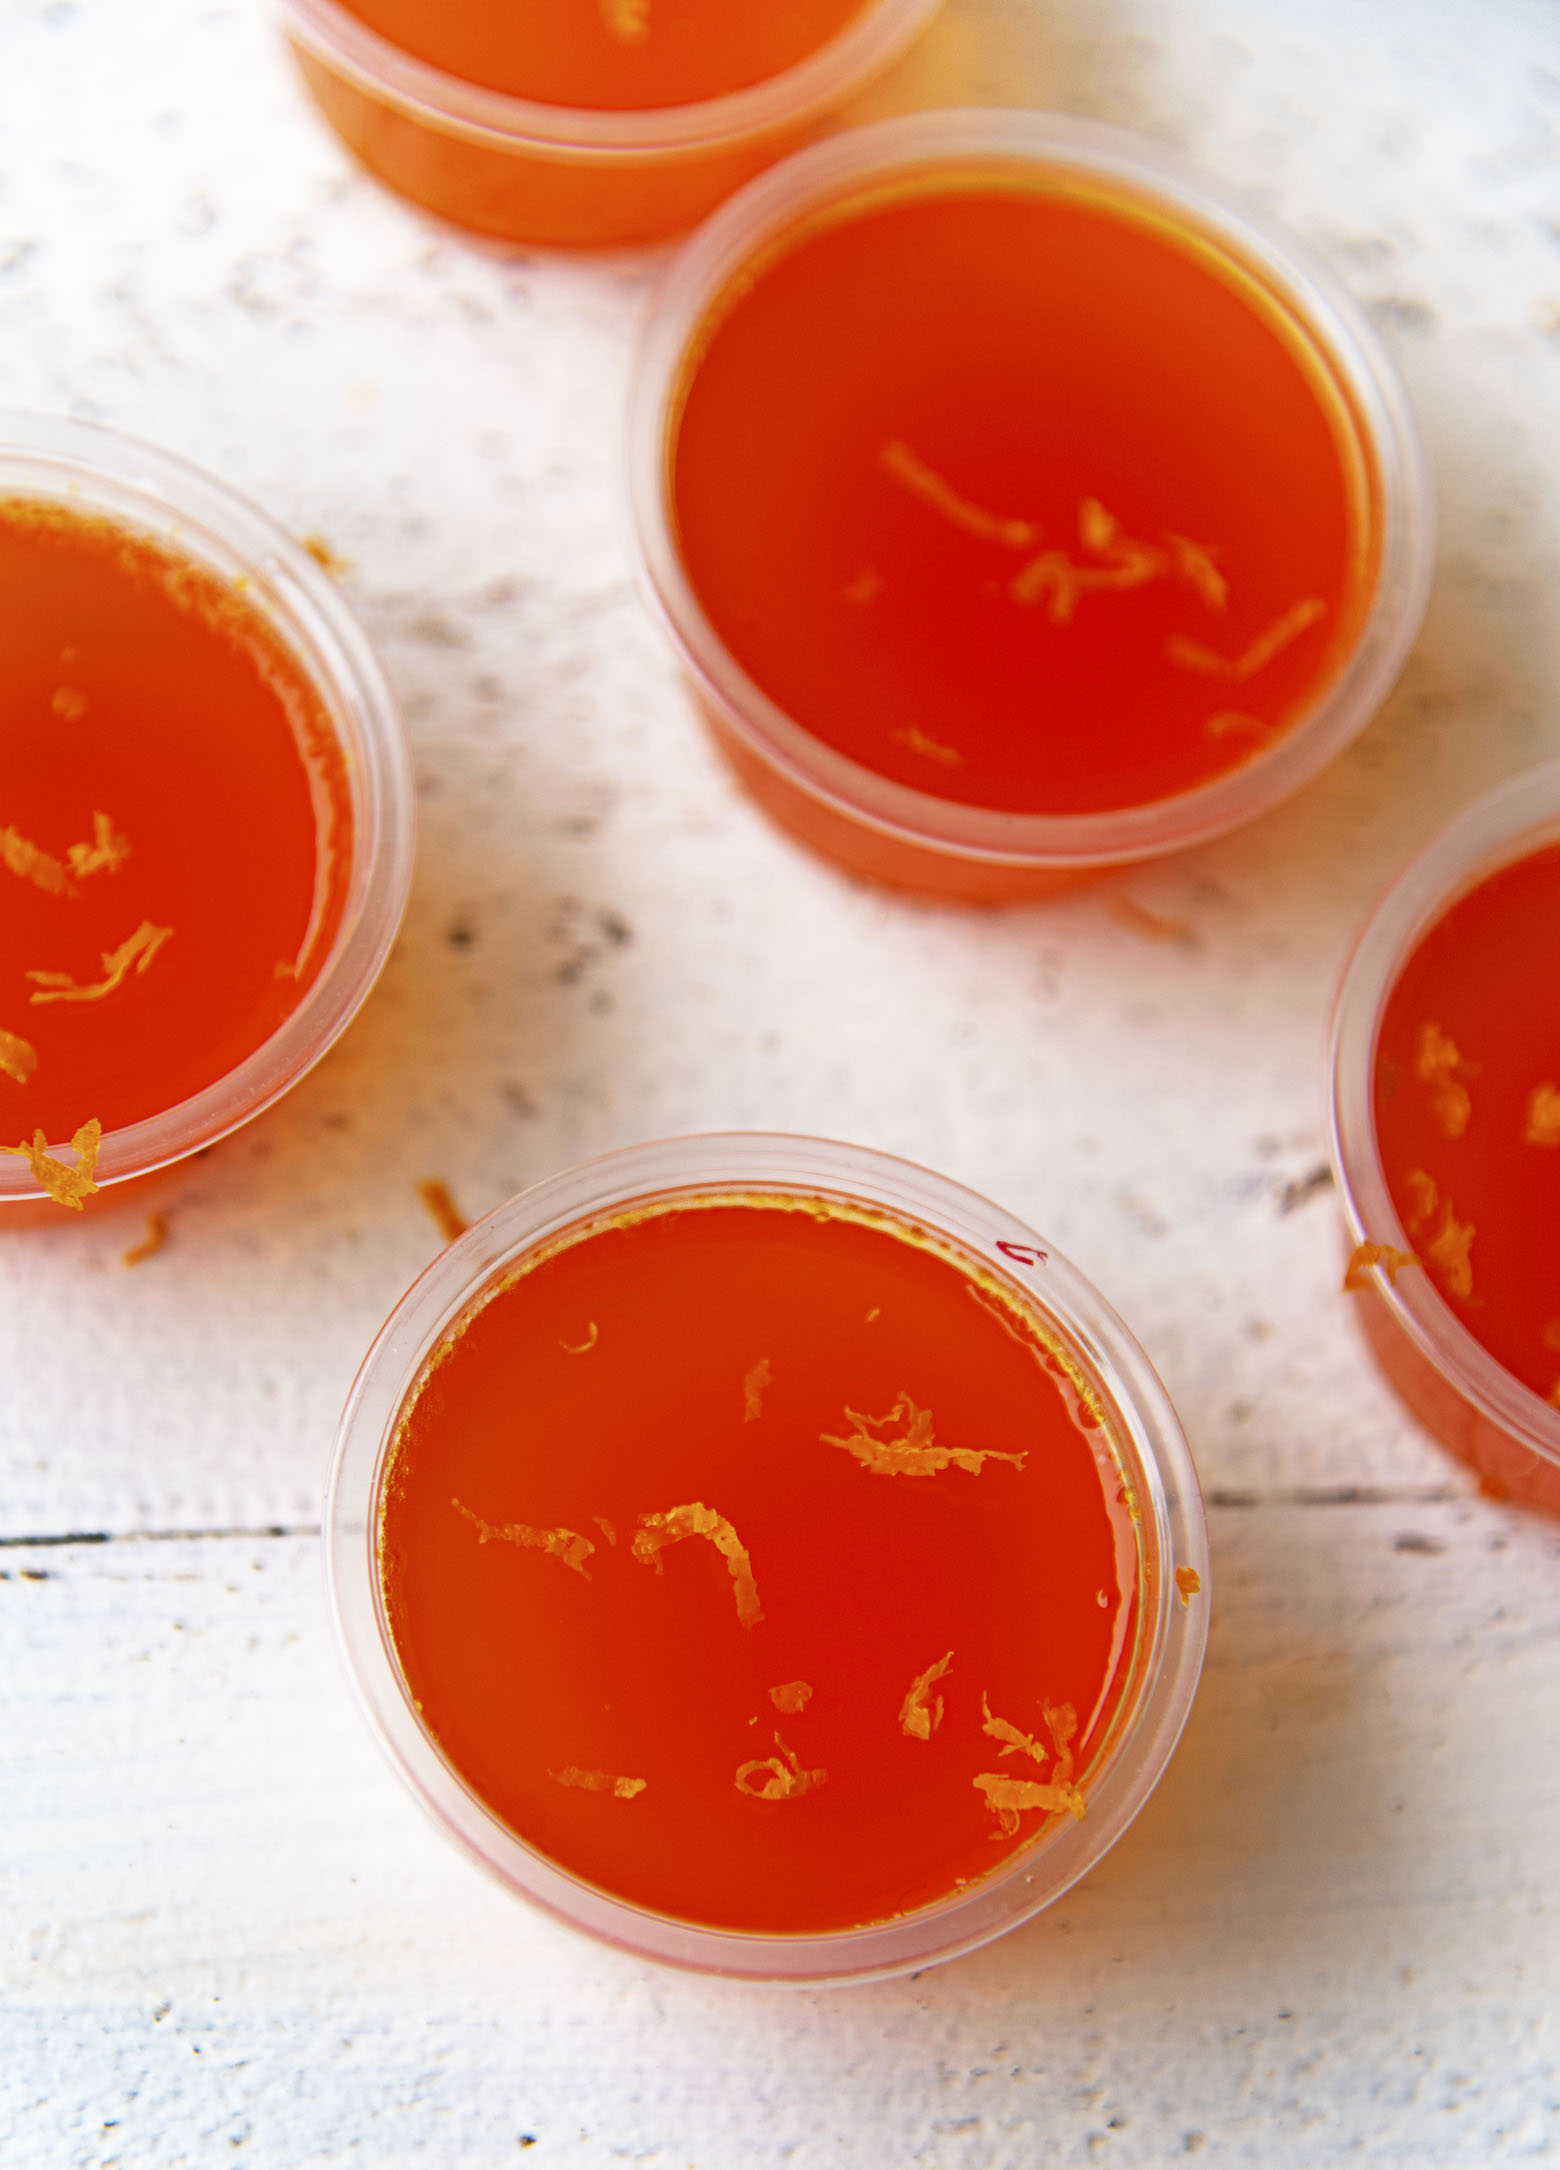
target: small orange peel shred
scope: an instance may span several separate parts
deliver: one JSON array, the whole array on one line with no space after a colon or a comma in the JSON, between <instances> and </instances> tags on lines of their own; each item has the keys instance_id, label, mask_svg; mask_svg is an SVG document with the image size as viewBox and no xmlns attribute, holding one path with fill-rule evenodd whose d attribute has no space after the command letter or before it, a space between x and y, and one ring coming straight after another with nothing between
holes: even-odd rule
<instances>
[{"instance_id":1,"label":"small orange peel shred","mask_svg":"<svg viewBox=\"0 0 1560 2170\"><path fill-rule=\"evenodd\" d=\"M105 977L98 981L81 985L68 972L46 969L28 969L25 976L36 988L29 998L32 1003L98 1001L117 991L131 974L143 975L175 930L145 921L116 949L100 953Z\"/></svg>"},{"instance_id":2,"label":"small orange peel shred","mask_svg":"<svg viewBox=\"0 0 1560 2170\"><path fill-rule=\"evenodd\" d=\"M533 1549L560 1560L563 1565L587 1580L591 1579L585 1564L596 1548L592 1541L567 1527L541 1528L522 1523L495 1526L452 1496L451 1504L459 1514L477 1529L479 1545L497 1541L525 1549Z\"/></svg>"},{"instance_id":3,"label":"small orange peel shred","mask_svg":"<svg viewBox=\"0 0 1560 2170\"><path fill-rule=\"evenodd\" d=\"M1342 1285L1344 1292L1360 1291L1371 1286L1371 1272L1378 1267L1385 1274L1389 1284L1394 1283L1399 1272L1408 1267L1422 1264L1416 1254L1387 1244L1365 1241L1355 1246L1349 1256Z\"/></svg>"},{"instance_id":4,"label":"small orange peel shred","mask_svg":"<svg viewBox=\"0 0 1560 2170\"><path fill-rule=\"evenodd\" d=\"M38 1059L36 1049L23 1037L0 1027L0 1073L21 1084L26 1084L37 1069Z\"/></svg>"},{"instance_id":5,"label":"small orange peel shred","mask_svg":"<svg viewBox=\"0 0 1560 2170\"><path fill-rule=\"evenodd\" d=\"M988 1460L1008 1463L1022 1470L1026 1453L944 1446L934 1439L932 1413L921 1408L903 1388L886 1415L872 1418L846 1406L844 1414L854 1429L846 1436L821 1434L821 1442L848 1452L870 1473L881 1475L930 1476L952 1466L978 1476Z\"/></svg>"},{"instance_id":6,"label":"small orange peel shred","mask_svg":"<svg viewBox=\"0 0 1560 2170\"><path fill-rule=\"evenodd\" d=\"M127 1268L138 1266L157 1254L167 1242L167 1228L164 1216L157 1212L149 1212L145 1217L146 1233L140 1241L123 1252L121 1262Z\"/></svg>"},{"instance_id":7,"label":"small orange peel shred","mask_svg":"<svg viewBox=\"0 0 1560 2170\"><path fill-rule=\"evenodd\" d=\"M566 1788L610 1795L619 1799L633 1799L646 1790L648 1782L645 1778L622 1776L568 1764L562 1770L548 1770L548 1776L555 1783Z\"/></svg>"},{"instance_id":8,"label":"small orange peel shred","mask_svg":"<svg viewBox=\"0 0 1560 2170\"><path fill-rule=\"evenodd\" d=\"M642 1516L630 1548L635 1561L653 1566L657 1574L663 1573L662 1550L689 1537L706 1537L726 1561L733 1585L737 1616L743 1627L757 1626L763 1617L749 1555L727 1518L699 1501Z\"/></svg>"},{"instance_id":9,"label":"small orange peel shred","mask_svg":"<svg viewBox=\"0 0 1560 2170\"><path fill-rule=\"evenodd\" d=\"M935 1683L947 1673L954 1654L951 1648L944 1656L915 1678L900 1707L899 1716L900 1730L908 1737L928 1743L941 1724L944 1712L944 1698L931 1692Z\"/></svg>"},{"instance_id":10,"label":"small orange peel shred","mask_svg":"<svg viewBox=\"0 0 1560 2170\"><path fill-rule=\"evenodd\" d=\"M770 1802L796 1799L827 1782L827 1769L806 1769L777 1732L773 1736L778 1753L770 1757L745 1761L736 1771L733 1783L738 1791L753 1799Z\"/></svg>"},{"instance_id":11,"label":"small orange peel shred","mask_svg":"<svg viewBox=\"0 0 1560 2170\"><path fill-rule=\"evenodd\" d=\"M773 1381L771 1361L767 1357L759 1359L744 1377L744 1423L757 1422L762 1416L762 1405L764 1392Z\"/></svg>"},{"instance_id":12,"label":"small orange peel shred","mask_svg":"<svg viewBox=\"0 0 1560 2170\"><path fill-rule=\"evenodd\" d=\"M95 1117L76 1130L69 1144L78 1157L75 1167L58 1160L49 1153L44 1132L37 1128L31 1143L0 1147L0 1154L15 1155L28 1161L34 1179L52 1200L75 1211L83 1211L85 1198L99 1190L94 1173L102 1137L102 1124Z\"/></svg>"}]
</instances>

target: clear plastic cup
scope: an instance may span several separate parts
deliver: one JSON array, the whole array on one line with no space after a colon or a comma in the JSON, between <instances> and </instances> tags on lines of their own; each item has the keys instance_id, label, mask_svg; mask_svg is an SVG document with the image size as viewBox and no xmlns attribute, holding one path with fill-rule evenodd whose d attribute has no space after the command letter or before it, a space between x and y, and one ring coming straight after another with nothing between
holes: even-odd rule
<instances>
[{"instance_id":1,"label":"clear plastic cup","mask_svg":"<svg viewBox=\"0 0 1560 2170\"><path fill-rule=\"evenodd\" d=\"M1331 1155L1350 1248L1367 1242L1412 1250L1383 1173L1374 1120L1374 1074L1384 1011L1398 978L1425 934L1461 897L1510 863L1560 841L1560 763L1519 775L1478 802L1428 844L1377 903L1357 937L1335 996L1330 1031ZM1487 1492L1560 1512L1560 1410L1518 1380L1468 1332L1425 1271L1388 1272L1376 1265L1350 1300L1377 1364L1412 1412L1438 1440L1477 1471Z\"/></svg>"},{"instance_id":2,"label":"clear plastic cup","mask_svg":"<svg viewBox=\"0 0 1560 2170\"><path fill-rule=\"evenodd\" d=\"M244 603L283 644L319 697L345 751L352 820L351 862L338 932L311 985L275 1031L225 1076L163 1112L104 1133L94 1172L102 1190L141 1177L214 1143L270 1106L324 1056L360 1007L387 957L409 892L414 846L414 795L410 761L395 699L359 626L317 562L266 515L219 482L163 451L94 425L20 412L0 412L0 499L38 500L100 519L162 547L241 592ZM0 1223L34 1217L20 1202L46 1198L25 1159L0 1155Z\"/></svg>"},{"instance_id":3,"label":"clear plastic cup","mask_svg":"<svg viewBox=\"0 0 1560 2170\"><path fill-rule=\"evenodd\" d=\"M630 1147L559 1175L507 1202L448 1248L404 1297L367 1356L343 1415L325 1509L325 1540L335 1619L348 1666L379 1743L438 1827L504 1886L576 1927L649 1958L730 1977L801 1983L856 1982L906 1971L977 1947L1048 1906L1095 1865L1137 1815L1169 1761L1195 1693L1206 1641L1208 1558L1201 1500L1192 1458L1161 1383L1120 1320L1093 1288L1030 1229L987 1201L924 1169L860 1148L801 1137L730 1133ZM398 1422L431 1354L517 1262L569 1232L615 1225L649 1201L717 1196L725 1203L774 1194L879 1211L954 1262L1002 1281L1088 1380L1106 1412L1115 1459L1137 1498L1138 1624L1116 1718L1080 1783L1088 1800L1084 1820L1057 1819L983 1878L933 1905L868 1927L824 1934L745 1934L648 1911L570 1873L498 1818L448 1761L422 1723L396 1659L378 1560L382 1494Z\"/></svg>"},{"instance_id":4,"label":"clear plastic cup","mask_svg":"<svg viewBox=\"0 0 1560 2170\"><path fill-rule=\"evenodd\" d=\"M691 238L670 269L641 342L631 400L629 459L633 514L647 595L679 655L713 735L746 786L781 824L859 874L895 886L977 902L1048 894L1095 870L1195 846L1259 815L1299 788L1361 730L1395 681L1423 617L1434 555L1434 512L1430 483L1399 378L1373 330L1338 281L1299 241L1158 147L1117 129L1048 114L974 110L915 114L844 133L804 151L748 186ZM1017 813L958 802L887 779L826 744L773 701L734 658L699 602L680 555L671 473L680 416L713 321L742 285L801 236L884 202L986 178L1091 197L1220 267L1219 275L1308 360L1363 481L1376 577L1351 647L1301 715L1243 763L1173 796L1093 813Z\"/></svg>"},{"instance_id":5,"label":"clear plastic cup","mask_svg":"<svg viewBox=\"0 0 1560 2170\"><path fill-rule=\"evenodd\" d=\"M335 0L278 0L284 29L311 95L344 142L376 176L410 200L468 230L508 240L574 247L626 246L688 228L752 175L802 142L824 118L891 62L933 14L940 0L867 0L859 15L827 44L782 74L723 96L671 108L586 111L525 99L482 87L428 65L373 32Z\"/></svg>"}]
</instances>

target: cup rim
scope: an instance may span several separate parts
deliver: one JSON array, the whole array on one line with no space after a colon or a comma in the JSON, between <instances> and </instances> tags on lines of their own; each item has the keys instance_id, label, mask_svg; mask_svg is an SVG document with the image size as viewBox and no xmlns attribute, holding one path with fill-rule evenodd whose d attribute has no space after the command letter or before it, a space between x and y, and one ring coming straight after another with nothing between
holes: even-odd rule
<instances>
[{"instance_id":1,"label":"cup rim","mask_svg":"<svg viewBox=\"0 0 1560 2170\"><path fill-rule=\"evenodd\" d=\"M280 640L323 701L346 756L353 825L352 860L337 936L312 985L280 1025L225 1076L155 1115L104 1132L96 1167L99 1190L150 1172L222 1139L273 1104L318 1062L349 1024L378 976L400 924L410 886L415 840L414 779L397 703L366 636L319 564L276 521L230 487L170 452L94 423L20 410L0 410L0 497L37 498L104 519L177 552L223 582L244 582L244 598ZM45 1197L25 1160L0 1157L0 1202Z\"/></svg>"},{"instance_id":2,"label":"cup rim","mask_svg":"<svg viewBox=\"0 0 1560 2170\"><path fill-rule=\"evenodd\" d=\"M1459 899L1503 867L1560 840L1560 761L1519 773L1475 802L1419 850L1372 906L1355 937L1335 989L1327 1037L1331 1160L1351 1245L1372 1240L1410 1251L1414 1246L1395 1208L1380 1160L1374 1117L1374 1070L1383 1014L1392 991L1417 944ZM1425 1273L1401 1274L1394 1280L1372 1267L1372 1288L1393 1322L1446 1383L1490 1423L1549 1463L1560 1465L1560 1412L1515 1377L1470 1334Z\"/></svg>"},{"instance_id":3,"label":"cup rim","mask_svg":"<svg viewBox=\"0 0 1560 2170\"><path fill-rule=\"evenodd\" d=\"M372 1731L400 1776L445 1835L505 1887L580 1929L646 1958L734 1979L818 1985L885 1978L974 1949L1041 1910L1088 1872L1131 1823L1159 1779L1181 1733L1197 1687L1207 1635L1208 1549L1200 1490L1190 1451L1162 1383L1117 1314L1080 1274L1020 1220L945 1177L872 1149L792 1134L735 1131L659 1140L618 1150L555 1175L501 1205L440 1254L398 1304L365 1357L343 1413L327 1488L323 1537L338 1646ZM714 1928L662 1915L605 1893L533 1849L470 1792L423 1730L395 1659L376 1566L378 1502L399 1415L427 1357L490 1281L542 1241L634 1202L732 1189L859 1201L949 1237L1058 1321L1116 1407L1160 1571L1155 1605L1144 1592L1145 1625L1131 1709L1105 1767L1090 1785L1088 1817L1017 1852L972 1889L888 1922L848 1931L780 1936ZM1180 1600L1173 1572L1178 1565L1194 1569L1204 1594L1192 1605ZM1007 1260L1025 1258L1026 1283Z\"/></svg>"},{"instance_id":4,"label":"cup rim","mask_svg":"<svg viewBox=\"0 0 1560 2170\"><path fill-rule=\"evenodd\" d=\"M673 106L615 109L573 107L520 97L478 85L417 58L361 22L338 0L276 0L284 33L315 58L361 90L419 123L501 152L540 155L579 162L654 161L726 149L802 123L840 103L899 53L938 10L942 0L867 0L860 13L830 40L787 70L737 91Z\"/></svg>"},{"instance_id":5,"label":"cup rim","mask_svg":"<svg viewBox=\"0 0 1560 2170\"><path fill-rule=\"evenodd\" d=\"M1435 511L1430 475L1401 380L1381 341L1345 287L1304 242L1159 145L1114 126L1026 109L970 108L916 113L841 132L773 166L729 199L676 255L652 304L635 359L628 424L629 497L641 590L701 697L754 758L835 815L913 848L996 868L1065 870L1125 863L1202 843L1261 814L1301 787L1363 729L1396 680L1423 620L1434 563ZM1141 806L1074 814L1024 814L962 805L891 781L822 743L765 694L730 655L695 596L676 546L666 462L685 365L707 311L755 253L805 214L874 180L948 162L1054 168L1113 186L1209 235L1287 304L1331 363L1356 412L1361 444L1375 468L1381 551L1374 591L1353 650L1314 707L1244 764L1185 792Z\"/></svg>"}]
</instances>

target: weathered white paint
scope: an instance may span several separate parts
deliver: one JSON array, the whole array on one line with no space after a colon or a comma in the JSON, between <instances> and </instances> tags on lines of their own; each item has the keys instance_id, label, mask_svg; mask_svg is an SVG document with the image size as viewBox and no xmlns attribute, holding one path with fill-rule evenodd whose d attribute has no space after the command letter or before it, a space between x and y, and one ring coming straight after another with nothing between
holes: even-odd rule
<instances>
[{"instance_id":1,"label":"weathered white paint","mask_svg":"<svg viewBox=\"0 0 1560 2170\"><path fill-rule=\"evenodd\" d=\"M1548 1L955 0L926 48L866 105L1003 98L1107 116L1170 139L1299 227L1374 309L1417 398L1443 496L1443 557L1430 624L1399 692L1359 746L1292 805L1226 843L1053 907L970 915L875 896L767 829L717 769L629 581L616 435L634 327L659 257L576 261L475 248L418 220L354 174L304 106L255 0L0 0L0 398L102 418L204 462L352 560L348 585L408 706L421 780L423 853L407 929L383 984L345 1043L273 1116L168 1181L166 1251L126 1273L138 1210L0 1242L0 1536L106 1532L106 1544L0 1549L0 2163L32 2170L108 2165L655 2165L657 2170L1022 2170L1045 2163L1480 2166L1560 2147L1555 1906L1560 1532L1481 1503L1375 1384L1337 1294L1337 1234L1325 1192L1282 1210L1323 1156L1318 1048L1328 991L1350 927L1397 861L1477 789L1560 747L1560 30ZM311 1527L337 1409L373 1330L437 1243L413 1185L437 1174L473 1212L570 1159L657 1132L744 1125L817 1129L912 1154L990 1192L1054 1236L1113 1296L1166 1375L1215 1496L1217 1611L1206 1687L1170 1778L1123 1847L1063 1908L990 1952L908 1983L827 1997L730 1990L645 1969L514 1908L422 1826L358 1727L330 1645L312 1540ZM1185 944L1153 944L1110 915L1115 891L1189 925Z\"/></svg>"}]
</instances>

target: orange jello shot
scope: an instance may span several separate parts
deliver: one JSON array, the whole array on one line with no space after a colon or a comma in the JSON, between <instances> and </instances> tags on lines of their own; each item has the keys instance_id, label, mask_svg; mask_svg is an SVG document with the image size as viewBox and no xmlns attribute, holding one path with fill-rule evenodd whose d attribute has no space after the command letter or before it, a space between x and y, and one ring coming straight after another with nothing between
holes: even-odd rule
<instances>
[{"instance_id":1,"label":"orange jello shot","mask_svg":"<svg viewBox=\"0 0 1560 2170\"><path fill-rule=\"evenodd\" d=\"M1478 804L1433 842L1378 906L1357 942L1336 1001L1332 1059L1334 1158L1351 1244L1347 1278L1374 1354L1409 1406L1437 1437L1480 1471L1488 1490L1560 1511L1560 939L1560 765L1521 776Z\"/></svg>"},{"instance_id":2,"label":"orange jello shot","mask_svg":"<svg viewBox=\"0 0 1560 2170\"><path fill-rule=\"evenodd\" d=\"M318 1059L357 1010L389 948L409 882L413 812L408 761L391 695L358 629L313 558L239 497L171 457L94 427L17 414L0 416L0 697L7 723L0 829L0 1222L8 1201L49 1199L78 1210L102 1187L151 1171L215 1140L268 1105Z\"/></svg>"},{"instance_id":3,"label":"orange jello shot","mask_svg":"<svg viewBox=\"0 0 1560 2170\"><path fill-rule=\"evenodd\" d=\"M281 18L313 98L343 139L370 170L406 197L465 228L500 238L575 247L635 244L689 226L753 174L803 141L824 118L892 60L936 9L933 0L560 0L529 0L505 7L478 0L280 0Z\"/></svg>"},{"instance_id":4,"label":"orange jello shot","mask_svg":"<svg viewBox=\"0 0 1560 2170\"><path fill-rule=\"evenodd\" d=\"M1395 677L1423 613L1434 525L1424 468L1394 370L1353 304L1299 245L1151 147L1119 132L1039 114L929 113L838 136L761 177L708 223L673 265L641 350L629 446L636 521L648 584L722 747L768 810L812 844L881 881L974 900L1043 893L1081 872L1194 844L1252 817L1295 789L1358 732Z\"/></svg>"},{"instance_id":5,"label":"orange jello shot","mask_svg":"<svg viewBox=\"0 0 1560 2170\"><path fill-rule=\"evenodd\" d=\"M403 1775L446 1831L511 1888L580 1927L658 1959L751 1979L865 1979L966 1951L1045 1906L1096 1862L1141 1807L1171 1753L1194 1692L1205 1639L1208 1560L1195 1472L1164 1391L1114 1313L1033 1231L943 1179L872 1153L807 1139L739 1135L672 1141L609 1156L524 1193L456 1242L403 1301L367 1360L344 1419L326 1517L337 1625L371 1718Z\"/></svg>"}]
</instances>

